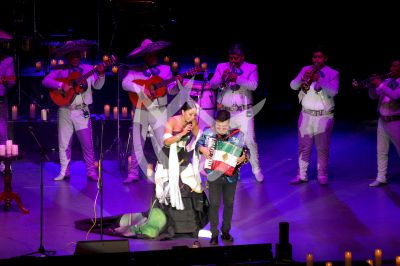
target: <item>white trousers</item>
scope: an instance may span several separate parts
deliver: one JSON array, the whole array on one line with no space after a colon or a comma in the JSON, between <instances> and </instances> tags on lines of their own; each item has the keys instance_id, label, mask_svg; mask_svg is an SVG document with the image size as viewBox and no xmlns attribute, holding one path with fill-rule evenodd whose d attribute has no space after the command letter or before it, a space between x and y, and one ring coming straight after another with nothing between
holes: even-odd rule
<instances>
[{"instance_id":1,"label":"white trousers","mask_svg":"<svg viewBox=\"0 0 400 266\"><path fill-rule=\"evenodd\" d=\"M85 160L87 176L92 177L97 177L97 169L95 165L95 159L92 135L92 129L90 117L88 118L84 118L82 109L76 110L71 110L68 108L60 107L58 111L58 131L59 153L61 167L60 174L65 175L70 175L71 147L74 131L76 133L81 146L84 160Z\"/></svg>"},{"instance_id":2,"label":"white trousers","mask_svg":"<svg viewBox=\"0 0 400 266\"><path fill-rule=\"evenodd\" d=\"M254 118L252 109L248 109L250 110L245 110L241 112L231 112L231 116L230 123L231 128L239 128L244 134L245 139L245 143L250 152L250 156L249 160L252 167L253 173L257 173L261 171L260 167L259 160L258 146L256 140L254 124Z\"/></svg>"},{"instance_id":3,"label":"white trousers","mask_svg":"<svg viewBox=\"0 0 400 266\"><path fill-rule=\"evenodd\" d=\"M128 168L129 173L139 175L139 166L146 173L148 163L156 164L156 162L151 161L147 161L147 160L144 154L144 145L148 129L150 125L152 135L151 140L155 155L157 156L163 156L161 150L163 146L163 138L165 127L167 120L167 115L165 107L158 107L149 111L147 110L136 110L135 116L132 129L133 130L132 139L132 153L131 166L129 170ZM159 158L158 161L162 161Z\"/></svg>"},{"instance_id":4,"label":"white trousers","mask_svg":"<svg viewBox=\"0 0 400 266\"><path fill-rule=\"evenodd\" d=\"M385 122L380 119L378 120L377 135L377 179L382 182L386 182L387 177L388 163L388 157L390 145L390 142L392 142L397 151L400 158L400 120L388 122Z\"/></svg>"}]
</instances>

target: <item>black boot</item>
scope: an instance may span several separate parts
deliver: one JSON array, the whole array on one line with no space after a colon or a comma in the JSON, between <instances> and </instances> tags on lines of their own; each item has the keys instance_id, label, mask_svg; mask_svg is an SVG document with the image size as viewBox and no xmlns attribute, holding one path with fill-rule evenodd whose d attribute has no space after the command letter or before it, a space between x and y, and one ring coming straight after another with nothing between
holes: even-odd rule
<instances>
[{"instance_id":1,"label":"black boot","mask_svg":"<svg viewBox=\"0 0 400 266\"><path fill-rule=\"evenodd\" d=\"M218 245L218 235L213 235L211 238L209 243L211 244L209 245Z\"/></svg>"},{"instance_id":2,"label":"black boot","mask_svg":"<svg viewBox=\"0 0 400 266\"><path fill-rule=\"evenodd\" d=\"M234 238L228 233L222 232L221 237L222 240L228 242L233 242L234 240Z\"/></svg>"}]
</instances>

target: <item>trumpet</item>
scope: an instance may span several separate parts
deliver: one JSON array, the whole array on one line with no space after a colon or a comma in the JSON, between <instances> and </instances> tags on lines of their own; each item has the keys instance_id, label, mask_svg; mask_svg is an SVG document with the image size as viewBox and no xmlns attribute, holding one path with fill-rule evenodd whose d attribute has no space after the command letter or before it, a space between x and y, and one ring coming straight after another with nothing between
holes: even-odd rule
<instances>
[{"instance_id":1,"label":"trumpet","mask_svg":"<svg viewBox=\"0 0 400 266\"><path fill-rule=\"evenodd\" d=\"M221 84L220 88L223 89L229 88L235 85L237 83L230 81L229 82L229 78L231 74L236 73L236 68L234 64L230 64L230 68L229 72L226 73L225 79L223 79Z\"/></svg>"},{"instance_id":2,"label":"trumpet","mask_svg":"<svg viewBox=\"0 0 400 266\"><path fill-rule=\"evenodd\" d=\"M359 80L353 79L352 82L352 87L357 89L362 88L368 88L371 83L373 79L380 79L380 80L388 78L391 76L392 76L392 72L390 72L385 74L379 75L372 75L372 76L368 78L363 80Z\"/></svg>"},{"instance_id":3,"label":"trumpet","mask_svg":"<svg viewBox=\"0 0 400 266\"><path fill-rule=\"evenodd\" d=\"M311 74L310 72L310 77L306 80L303 81L303 83L301 83L300 88L303 92L307 93L310 88L311 85L314 80L314 76L320 69L320 64L316 63L312 66Z\"/></svg>"}]
</instances>

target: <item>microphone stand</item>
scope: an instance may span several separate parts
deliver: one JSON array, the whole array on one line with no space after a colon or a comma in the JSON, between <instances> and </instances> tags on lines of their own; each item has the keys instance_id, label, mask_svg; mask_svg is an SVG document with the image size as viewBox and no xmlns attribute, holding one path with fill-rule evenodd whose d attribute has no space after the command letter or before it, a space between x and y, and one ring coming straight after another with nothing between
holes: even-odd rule
<instances>
[{"instance_id":1,"label":"microphone stand","mask_svg":"<svg viewBox=\"0 0 400 266\"><path fill-rule=\"evenodd\" d=\"M99 178L98 183L98 187L100 195L100 240L103 240L103 160L104 156L103 151L103 143L104 125L105 121L101 120L101 127L100 146L100 150L99 161L98 172Z\"/></svg>"},{"instance_id":2,"label":"microphone stand","mask_svg":"<svg viewBox=\"0 0 400 266\"><path fill-rule=\"evenodd\" d=\"M118 116L113 118L116 119L117 119L117 135L109 147L104 153L106 154L107 152L111 151L115 143L117 146L117 152L119 167L122 168L124 167L123 163L121 163L121 154L120 149L121 151L120 145L121 147L120 132L120 72L118 69L117 76L117 100Z\"/></svg>"},{"instance_id":3,"label":"microphone stand","mask_svg":"<svg viewBox=\"0 0 400 266\"><path fill-rule=\"evenodd\" d=\"M47 154L47 149L41 145L34 132L33 128L30 125L28 128L37 145L39 149L40 155L40 167L41 171L40 192L40 244L37 252L36 252L29 253L23 256L27 256L37 254L41 254L43 258L44 257L51 255L55 255L57 251L53 250L47 250L44 248L43 241L43 198L44 186L43 177L44 159L48 160L46 161L50 161L50 160Z\"/></svg>"}]
</instances>

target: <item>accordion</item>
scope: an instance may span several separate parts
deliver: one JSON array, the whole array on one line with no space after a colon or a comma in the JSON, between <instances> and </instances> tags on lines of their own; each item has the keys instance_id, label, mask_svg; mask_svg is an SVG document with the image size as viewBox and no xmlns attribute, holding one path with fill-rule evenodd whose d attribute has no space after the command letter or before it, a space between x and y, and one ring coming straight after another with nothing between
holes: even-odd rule
<instances>
[{"instance_id":1,"label":"accordion","mask_svg":"<svg viewBox=\"0 0 400 266\"><path fill-rule=\"evenodd\" d=\"M243 151L243 147L241 147L227 141L221 140L215 138L209 137L206 144L210 151L211 155L211 159L206 159L205 161L204 168L207 169L220 172L227 176L232 176L237 166L237 159L241 156Z\"/></svg>"}]
</instances>

